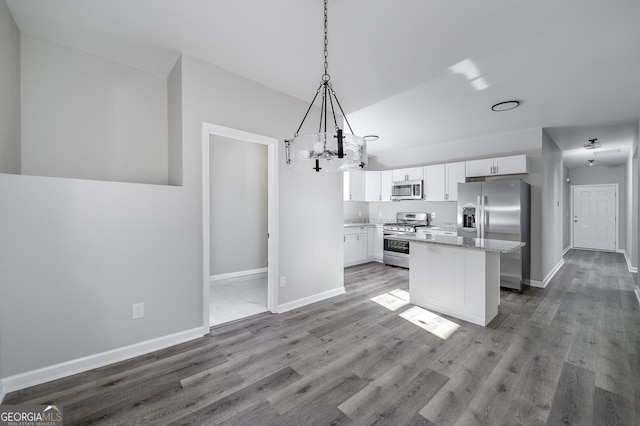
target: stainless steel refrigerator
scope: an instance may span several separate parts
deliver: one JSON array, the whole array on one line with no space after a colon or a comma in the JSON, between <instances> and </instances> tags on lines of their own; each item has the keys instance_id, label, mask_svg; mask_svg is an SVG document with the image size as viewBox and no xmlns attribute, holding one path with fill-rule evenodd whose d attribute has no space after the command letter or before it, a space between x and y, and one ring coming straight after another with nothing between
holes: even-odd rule
<instances>
[{"instance_id":1,"label":"stainless steel refrigerator","mask_svg":"<svg viewBox=\"0 0 640 426\"><path fill-rule=\"evenodd\" d=\"M501 254L500 260L501 286L519 291L530 282L530 185L522 180L509 180L480 182L458 183L457 231L459 236L526 242L526 246L511 253Z\"/></svg>"}]
</instances>

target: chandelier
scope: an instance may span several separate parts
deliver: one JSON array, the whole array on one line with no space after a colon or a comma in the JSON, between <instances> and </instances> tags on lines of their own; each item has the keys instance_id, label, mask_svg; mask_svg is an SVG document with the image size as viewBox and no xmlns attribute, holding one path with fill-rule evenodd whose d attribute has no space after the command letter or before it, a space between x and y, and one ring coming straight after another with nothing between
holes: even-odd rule
<instances>
[{"instance_id":1,"label":"chandelier","mask_svg":"<svg viewBox=\"0 0 640 426\"><path fill-rule=\"evenodd\" d=\"M324 0L324 72L319 86L293 138L285 141L286 163L295 170L336 171L343 171L363 169L367 166L367 157L366 142L364 138L354 135L350 125L333 89L328 71L328 39L327 35L328 23L327 0ZM318 133L298 135L315 102L320 95L320 116ZM352 134L346 134L338 125L336 114L336 106ZM332 119L333 127L328 127L330 119Z\"/></svg>"}]
</instances>

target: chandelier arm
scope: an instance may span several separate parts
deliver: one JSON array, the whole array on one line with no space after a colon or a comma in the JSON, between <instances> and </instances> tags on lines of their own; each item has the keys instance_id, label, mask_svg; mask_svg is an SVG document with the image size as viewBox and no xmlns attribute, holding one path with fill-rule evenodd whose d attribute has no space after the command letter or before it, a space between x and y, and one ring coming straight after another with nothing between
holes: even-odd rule
<instances>
[{"instance_id":1,"label":"chandelier arm","mask_svg":"<svg viewBox=\"0 0 640 426\"><path fill-rule=\"evenodd\" d=\"M333 98L335 98L335 94L332 90L329 97L331 109L333 117L334 125L334 127L336 131L339 130L339 126L338 125L336 116L335 112L335 108L333 102Z\"/></svg>"},{"instance_id":2,"label":"chandelier arm","mask_svg":"<svg viewBox=\"0 0 640 426\"><path fill-rule=\"evenodd\" d=\"M352 129L350 124L345 113L344 112L338 99L333 89L331 89L333 97L334 97L342 115L348 127L351 132L351 134L355 134Z\"/></svg>"},{"instance_id":3,"label":"chandelier arm","mask_svg":"<svg viewBox=\"0 0 640 426\"><path fill-rule=\"evenodd\" d=\"M318 95L319 95L322 84L318 87L318 88L314 97L309 105L309 106L297 130L294 135L294 137L297 137L309 113Z\"/></svg>"},{"instance_id":4,"label":"chandelier arm","mask_svg":"<svg viewBox=\"0 0 640 426\"><path fill-rule=\"evenodd\" d=\"M324 120L325 130L326 133L326 97L327 95L326 86L323 87L323 92L321 104L321 108L319 124L318 133L322 133L323 126L323 122Z\"/></svg>"}]
</instances>

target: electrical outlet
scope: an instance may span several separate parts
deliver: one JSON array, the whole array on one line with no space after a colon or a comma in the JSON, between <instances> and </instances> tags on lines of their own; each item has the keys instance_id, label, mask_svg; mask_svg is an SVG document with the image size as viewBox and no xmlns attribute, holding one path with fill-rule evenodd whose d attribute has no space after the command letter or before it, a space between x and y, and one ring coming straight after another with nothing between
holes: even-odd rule
<instances>
[{"instance_id":1,"label":"electrical outlet","mask_svg":"<svg viewBox=\"0 0 640 426\"><path fill-rule=\"evenodd\" d=\"M282 277L280 277L280 287L286 287L286 277L284 276Z\"/></svg>"},{"instance_id":2,"label":"electrical outlet","mask_svg":"<svg viewBox=\"0 0 640 426\"><path fill-rule=\"evenodd\" d=\"M132 319L138 319L144 317L144 303L136 303L132 305Z\"/></svg>"},{"instance_id":3,"label":"electrical outlet","mask_svg":"<svg viewBox=\"0 0 640 426\"><path fill-rule=\"evenodd\" d=\"M437 217L436 216L435 212L433 212L429 215L431 215L431 219L433 220Z\"/></svg>"}]
</instances>

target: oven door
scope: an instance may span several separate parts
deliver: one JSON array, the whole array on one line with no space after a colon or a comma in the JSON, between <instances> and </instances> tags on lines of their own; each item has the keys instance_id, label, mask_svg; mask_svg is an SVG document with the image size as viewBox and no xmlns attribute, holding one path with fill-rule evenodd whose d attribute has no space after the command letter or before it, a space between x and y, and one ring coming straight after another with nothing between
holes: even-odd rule
<instances>
[{"instance_id":1,"label":"oven door","mask_svg":"<svg viewBox=\"0 0 640 426\"><path fill-rule=\"evenodd\" d=\"M405 268L409 268L409 241L401 241L393 239L384 238L383 258L383 262L388 265L404 267Z\"/></svg>"}]
</instances>

